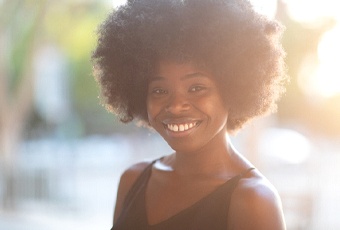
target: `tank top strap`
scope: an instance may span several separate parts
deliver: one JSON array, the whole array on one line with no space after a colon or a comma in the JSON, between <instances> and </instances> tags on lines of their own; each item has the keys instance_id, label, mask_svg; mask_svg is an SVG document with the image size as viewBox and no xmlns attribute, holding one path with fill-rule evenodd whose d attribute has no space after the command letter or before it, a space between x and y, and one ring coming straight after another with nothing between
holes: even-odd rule
<instances>
[{"instance_id":1,"label":"tank top strap","mask_svg":"<svg viewBox=\"0 0 340 230\"><path fill-rule=\"evenodd\" d=\"M240 180L244 177L251 171L255 169L256 168L249 168L239 174L230 179L229 181L231 185L230 184L231 193L233 192L237 185Z\"/></svg>"},{"instance_id":2,"label":"tank top strap","mask_svg":"<svg viewBox=\"0 0 340 230\"><path fill-rule=\"evenodd\" d=\"M256 168L253 167L249 168L243 172L239 175L241 179L242 178L246 175L246 174L255 169Z\"/></svg>"},{"instance_id":3,"label":"tank top strap","mask_svg":"<svg viewBox=\"0 0 340 230\"><path fill-rule=\"evenodd\" d=\"M152 167L155 162L163 158L163 157L153 160L149 165L148 164L138 177L127 194L125 199L124 202L124 207L129 207L132 202L136 197L144 186L146 185L151 173Z\"/></svg>"}]
</instances>

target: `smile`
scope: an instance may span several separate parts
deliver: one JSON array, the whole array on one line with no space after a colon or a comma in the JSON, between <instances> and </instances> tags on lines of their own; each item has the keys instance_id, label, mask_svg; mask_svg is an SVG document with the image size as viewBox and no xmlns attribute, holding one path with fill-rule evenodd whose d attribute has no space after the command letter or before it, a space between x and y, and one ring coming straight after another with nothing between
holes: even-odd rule
<instances>
[{"instance_id":1,"label":"smile","mask_svg":"<svg viewBox=\"0 0 340 230\"><path fill-rule=\"evenodd\" d=\"M197 120L196 122L185 123L181 124L165 124L165 127L168 129L173 132L181 132L189 130L197 126L198 124Z\"/></svg>"}]
</instances>

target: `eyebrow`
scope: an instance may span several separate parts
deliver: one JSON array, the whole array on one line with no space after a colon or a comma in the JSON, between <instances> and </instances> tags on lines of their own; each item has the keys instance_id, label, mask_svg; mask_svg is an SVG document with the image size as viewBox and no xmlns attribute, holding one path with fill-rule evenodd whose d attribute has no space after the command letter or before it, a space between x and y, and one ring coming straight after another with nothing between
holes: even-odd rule
<instances>
[{"instance_id":1,"label":"eyebrow","mask_svg":"<svg viewBox=\"0 0 340 230\"><path fill-rule=\"evenodd\" d=\"M183 76L181 79L182 80L184 80L194 78L200 77L207 78L208 76L200 72L194 72L196 73L191 73ZM166 79L165 78L161 76L154 76L149 78L149 82L157 81L161 81Z\"/></svg>"},{"instance_id":2,"label":"eyebrow","mask_svg":"<svg viewBox=\"0 0 340 230\"><path fill-rule=\"evenodd\" d=\"M188 74L182 77L182 79L188 79L192 78L201 77L207 78L208 76L200 72L194 72L196 73Z\"/></svg>"}]
</instances>

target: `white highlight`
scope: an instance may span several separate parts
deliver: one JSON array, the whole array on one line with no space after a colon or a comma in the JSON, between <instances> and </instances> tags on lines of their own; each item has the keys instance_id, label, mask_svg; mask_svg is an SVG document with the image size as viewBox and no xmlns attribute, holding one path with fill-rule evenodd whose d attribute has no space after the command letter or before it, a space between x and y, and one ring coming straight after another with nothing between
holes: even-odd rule
<instances>
[{"instance_id":1,"label":"white highlight","mask_svg":"<svg viewBox=\"0 0 340 230\"><path fill-rule=\"evenodd\" d=\"M288 163L295 164L304 163L310 155L312 148L311 144L307 138L298 132L293 130L287 129L272 128L265 131L261 142L259 147L261 152L268 156L274 157Z\"/></svg>"},{"instance_id":2,"label":"white highlight","mask_svg":"<svg viewBox=\"0 0 340 230\"><path fill-rule=\"evenodd\" d=\"M116 8L120 6L123 5L128 1L126 0L112 0L112 5L115 9Z\"/></svg>"}]
</instances>

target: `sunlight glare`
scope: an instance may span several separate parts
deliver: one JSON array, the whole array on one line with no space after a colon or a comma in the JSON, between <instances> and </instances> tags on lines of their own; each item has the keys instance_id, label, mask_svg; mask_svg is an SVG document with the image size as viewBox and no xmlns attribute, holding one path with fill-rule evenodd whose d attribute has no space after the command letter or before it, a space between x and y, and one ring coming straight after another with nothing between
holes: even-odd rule
<instances>
[{"instance_id":1,"label":"sunlight glare","mask_svg":"<svg viewBox=\"0 0 340 230\"><path fill-rule=\"evenodd\" d=\"M295 20L301 22L312 24L317 22L321 19L327 17L331 17L340 20L340 14L339 16L340 9L340 5L338 1L330 0L298 0L300 1L294 0L284 0L288 7L289 15Z\"/></svg>"},{"instance_id":2,"label":"sunlight glare","mask_svg":"<svg viewBox=\"0 0 340 230\"><path fill-rule=\"evenodd\" d=\"M340 93L340 43L339 45L340 37L340 26L338 23L337 26L332 29L324 34L319 44L318 49L319 67L315 77L316 84L318 87L319 92L322 96L329 97Z\"/></svg>"},{"instance_id":3,"label":"sunlight glare","mask_svg":"<svg viewBox=\"0 0 340 230\"><path fill-rule=\"evenodd\" d=\"M253 5L255 10L261 14L265 15L270 18L274 18L276 14L277 8L277 0L250 0L250 1Z\"/></svg>"},{"instance_id":4,"label":"sunlight glare","mask_svg":"<svg viewBox=\"0 0 340 230\"><path fill-rule=\"evenodd\" d=\"M126 0L112 0L112 5L115 9L116 8L120 6L123 5L128 1Z\"/></svg>"},{"instance_id":5,"label":"sunlight glare","mask_svg":"<svg viewBox=\"0 0 340 230\"><path fill-rule=\"evenodd\" d=\"M340 94L340 43L339 45L340 37L340 24L338 23L334 28L326 32L322 37L319 43L318 50L318 60L309 59L307 58L304 65L302 67L301 72L299 78L299 83L302 88L306 94L319 96L327 98Z\"/></svg>"},{"instance_id":6,"label":"sunlight glare","mask_svg":"<svg viewBox=\"0 0 340 230\"><path fill-rule=\"evenodd\" d=\"M316 96L320 96L323 98L328 98L340 93L340 47L339 43L340 39L340 5L338 1L330 0L284 0L288 8L290 16L295 20L311 26L320 26L324 19L334 19L337 24L330 30L324 33L320 40L318 47L317 59L312 57L306 57L302 66L299 77L299 83L302 89L307 95Z\"/></svg>"}]
</instances>

